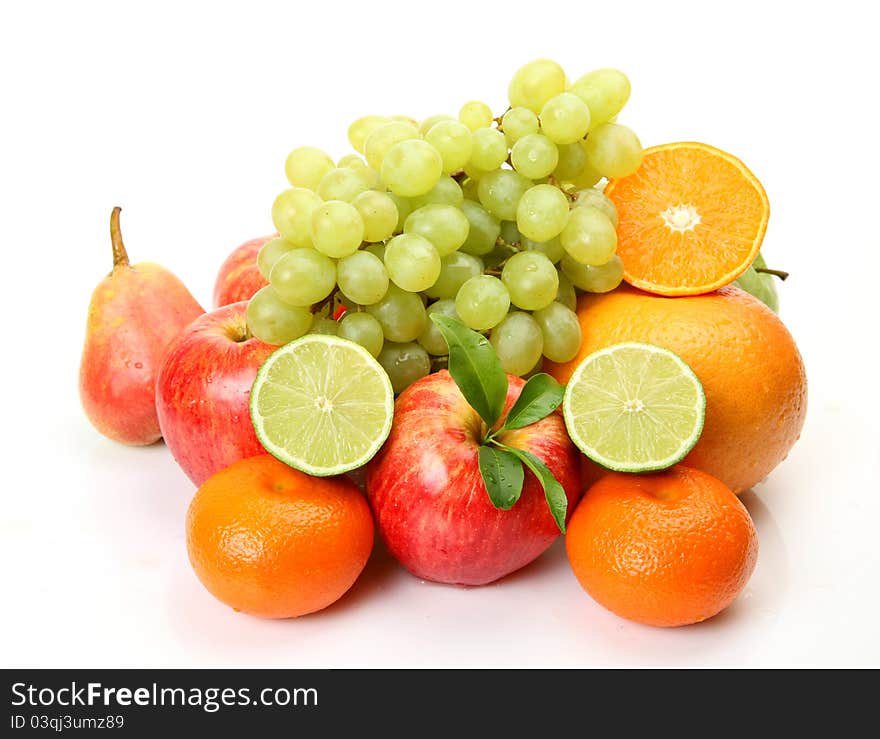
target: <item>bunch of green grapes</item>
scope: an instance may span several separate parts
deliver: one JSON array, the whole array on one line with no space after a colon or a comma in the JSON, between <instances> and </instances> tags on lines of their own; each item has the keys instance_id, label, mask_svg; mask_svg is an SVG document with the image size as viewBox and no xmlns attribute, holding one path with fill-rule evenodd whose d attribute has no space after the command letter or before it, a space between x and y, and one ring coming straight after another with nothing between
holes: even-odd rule
<instances>
[{"instance_id":1,"label":"bunch of green grapes","mask_svg":"<svg viewBox=\"0 0 880 739\"><path fill-rule=\"evenodd\" d=\"M569 361L578 351L582 335L575 311L578 291L607 292L620 284L623 269L617 253L617 212L601 188L606 179L631 175L640 165L643 149L633 131L615 121L630 95L630 81L617 69L597 69L570 83L558 63L541 59L519 68L508 87L509 108L498 118L484 102L465 102L457 116L433 115L420 122L404 116L364 116L350 125L347 135L355 151L337 161L313 146L293 149L284 167L290 186L273 201L272 217L279 234L259 252L259 268L270 284L251 298L246 319L253 336L280 345L309 332L334 333L363 345L387 369L396 393L442 364L449 347L428 316L439 311L488 336L507 372L524 376L539 369L544 357L557 362Z\"/></svg>"}]
</instances>

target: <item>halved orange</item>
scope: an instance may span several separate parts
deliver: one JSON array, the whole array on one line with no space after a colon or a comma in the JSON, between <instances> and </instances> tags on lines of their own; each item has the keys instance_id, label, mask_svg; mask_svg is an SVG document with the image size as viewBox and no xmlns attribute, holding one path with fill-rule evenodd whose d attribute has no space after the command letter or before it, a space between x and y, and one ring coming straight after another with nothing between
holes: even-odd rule
<instances>
[{"instance_id":1,"label":"halved orange","mask_svg":"<svg viewBox=\"0 0 880 739\"><path fill-rule=\"evenodd\" d=\"M730 283L746 271L758 254L769 217L769 202L762 185L739 159L712 146L692 141L655 146L645 150L641 166L634 174L610 182L604 191L617 207L619 218L617 252L623 262L624 278L628 283L645 291L663 295L694 295L710 292Z\"/></svg>"}]
</instances>

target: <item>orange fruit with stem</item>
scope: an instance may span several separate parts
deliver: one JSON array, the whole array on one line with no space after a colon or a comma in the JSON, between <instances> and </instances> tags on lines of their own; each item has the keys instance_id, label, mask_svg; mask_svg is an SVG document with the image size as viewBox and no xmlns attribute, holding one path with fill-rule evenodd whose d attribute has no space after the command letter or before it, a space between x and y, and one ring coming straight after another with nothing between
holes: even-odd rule
<instances>
[{"instance_id":1,"label":"orange fruit with stem","mask_svg":"<svg viewBox=\"0 0 880 739\"><path fill-rule=\"evenodd\" d=\"M746 271L758 255L769 218L769 202L762 185L738 158L703 143L684 142L656 146L645 150L641 166L633 175L610 181L604 192L615 203L619 216L617 253L622 261L624 280L635 287L661 295L695 295L710 292L730 283Z\"/></svg>"},{"instance_id":2,"label":"orange fruit with stem","mask_svg":"<svg viewBox=\"0 0 880 739\"><path fill-rule=\"evenodd\" d=\"M200 487L190 505L186 520L187 547L191 564L203 585L217 598L237 611L267 618L290 618L321 610L339 599L355 583L370 555L374 537L374 526L369 506L358 488L346 477L316 478L291 468L267 454L241 460L214 474Z\"/></svg>"},{"instance_id":3,"label":"orange fruit with stem","mask_svg":"<svg viewBox=\"0 0 880 739\"><path fill-rule=\"evenodd\" d=\"M566 536L566 550L573 570L582 587L600 604L622 618L653 626L678 626L700 622L719 613L734 601L749 580L757 561L758 543L756 530L748 511L730 489L711 475L679 465L663 471L646 475L608 474L589 489L571 517Z\"/></svg>"},{"instance_id":4,"label":"orange fruit with stem","mask_svg":"<svg viewBox=\"0 0 880 739\"><path fill-rule=\"evenodd\" d=\"M716 476L737 493L750 488L767 476L786 456L799 437L807 411L807 383L804 365L794 340L777 315L756 298L732 285L706 295L671 298L653 295L625 285L607 294L584 294L578 299L577 314L582 333L582 344L576 356L567 363L544 362L544 370L561 383L566 383L579 363L590 353L621 342L644 342L667 348L682 358L698 376L706 396L705 424L699 440L683 462ZM588 462L585 480L594 479L602 472Z\"/></svg>"}]
</instances>

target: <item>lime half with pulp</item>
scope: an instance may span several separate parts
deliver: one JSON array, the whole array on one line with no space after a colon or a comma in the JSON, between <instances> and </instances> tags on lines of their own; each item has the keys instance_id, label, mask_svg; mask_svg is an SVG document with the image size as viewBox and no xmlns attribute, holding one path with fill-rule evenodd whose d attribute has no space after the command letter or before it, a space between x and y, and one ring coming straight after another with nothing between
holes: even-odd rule
<instances>
[{"instance_id":1,"label":"lime half with pulp","mask_svg":"<svg viewBox=\"0 0 880 739\"><path fill-rule=\"evenodd\" d=\"M642 343L620 343L590 354L576 368L567 385L563 402L563 413L569 434L576 446L591 459L609 469L622 472L644 472L665 469L682 460L697 442L703 427L706 401L701 383L689 366L673 352L654 345Z\"/></svg>"},{"instance_id":2,"label":"lime half with pulp","mask_svg":"<svg viewBox=\"0 0 880 739\"><path fill-rule=\"evenodd\" d=\"M336 475L361 467L376 454L390 432L394 407L394 395L387 373L370 353L358 344L331 335L309 334L278 349L263 364L256 377L250 396L250 414L258 438L267 451L283 462L308 474L316 476Z\"/></svg>"}]
</instances>

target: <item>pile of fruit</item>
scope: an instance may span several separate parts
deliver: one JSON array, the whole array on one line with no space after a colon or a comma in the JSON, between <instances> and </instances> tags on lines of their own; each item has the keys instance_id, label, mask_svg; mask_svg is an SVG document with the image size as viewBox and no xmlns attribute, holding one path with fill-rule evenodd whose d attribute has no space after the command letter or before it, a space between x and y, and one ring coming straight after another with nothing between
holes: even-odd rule
<instances>
[{"instance_id":1,"label":"pile of fruit","mask_svg":"<svg viewBox=\"0 0 880 739\"><path fill-rule=\"evenodd\" d=\"M509 107L498 116L484 102L465 102L457 117L365 116L347 131L354 151L337 160L310 146L293 149L284 166L289 186L270 208L277 233L242 244L222 265L214 290L215 310L205 313L175 276L154 264L129 265L115 208L111 221L114 269L93 294L80 379L82 404L97 430L124 444L150 444L161 438L198 489L187 518L189 559L208 591L237 610L266 617L291 617L320 610L341 597L354 583L370 556L376 526L389 552L417 577L461 586L490 583L532 562L563 532L573 572L592 598L622 617L653 625L682 625L710 618L735 600L757 562L757 534L737 494L754 486L783 460L801 432L806 409L806 379L798 349L777 316L776 271L768 269L760 253L770 210L761 184L737 158L702 143L667 144L644 150L634 132L616 120L630 96L630 82L620 70L598 69L571 82L557 63L540 59L518 69L508 88Z\"/></svg>"}]
</instances>

